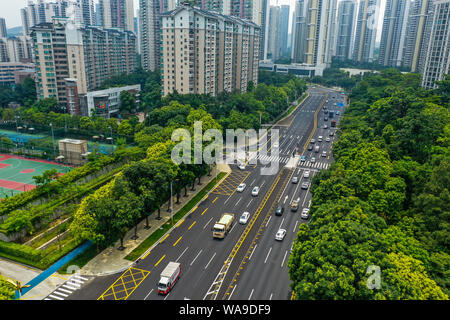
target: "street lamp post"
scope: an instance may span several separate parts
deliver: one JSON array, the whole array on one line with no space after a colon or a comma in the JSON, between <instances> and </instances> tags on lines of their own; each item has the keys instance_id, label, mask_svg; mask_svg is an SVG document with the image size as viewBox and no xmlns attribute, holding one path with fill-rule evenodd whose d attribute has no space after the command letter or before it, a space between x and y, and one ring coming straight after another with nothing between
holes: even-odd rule
<instances>
[{"instance_id":1,"label":"street lamp post","mask_svg":"<svg viewBox=\"0 0 450 320\"><path fill-rule=\"evenodd\" d=\"M51 122L50 125L52 134L52 138L53 152L53 158L55 158L55 145L54 138L53 125Z\"/></svg>"}]
</instances>

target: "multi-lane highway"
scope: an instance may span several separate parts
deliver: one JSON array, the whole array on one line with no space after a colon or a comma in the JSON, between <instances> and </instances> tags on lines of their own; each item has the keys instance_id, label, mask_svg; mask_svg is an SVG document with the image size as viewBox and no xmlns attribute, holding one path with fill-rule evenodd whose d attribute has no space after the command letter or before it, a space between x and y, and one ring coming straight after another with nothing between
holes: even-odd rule
<instances>
[{"instance_id":1,"label":"multi-lane highway","mask_svg":"<svg viewBox=\"0 0 450 320\"><path fill-rule=\"evenodd\" d=\"M299 217L303 207L309 207L311 195L308 191L301 188L302 182L311 180L317 170L327 168L332 161L331 152L334 135L329 143L324 140L334 128L323 129L324 117L322 109L324 105L330 110L339 110L342 116L343 109L333 105L343 99L340 93L331 90L310 88L308 97L293 113L290 117L273 128L281 130L277 156L270 153L266 157L279 162L279 169L274 175L261 175L261 168L265 164L248 164L243 171L232 165L232 171L204 202L199 204L192 213L183 220L145 256L130 268L113 275L97 277L65 299L103 299L107 300L132 299L140 300L169 299L290 299L290 294L288 270L286 266L293 240L299 224L307 222ZM167 296L157 295L157 286L161 272L171 260L181 263L181 276L174 288ZM222 240L213 239L211 228L224 212L235 214L235 222L227 236ZM308 157L306 161L289 170L283 168L296 150ZM320 146L320 152L308 151L307 147L313 137L317 142L319 134L323 136L323 142L315 144ZM275 234L280 227L287 230L286 238L282 242L275 241ZM247 210L251 215L247 225L238 224L240 215ZM290 212L290 203L295 199L299 199L300 206L297 212ZM275 216L273 210L278 204L283 205L285 210L282 216ZM250 194L254 186L260 186L259 195L254 197ZM243 192L237 192L236 188L241 183L248 184ZM269 151L273 148L270 136L266 146ZM299 177L298 184L290 183L293 176ZM310 178L303 177L305 170L310 170ZM310 163L313 155L317 158L315 163ZM321 157L322 150L327 152L326 157ZM336 121L341 116L334 116ZM326 123L330 126L330 119Z\"/></svg>"}]
</instances>

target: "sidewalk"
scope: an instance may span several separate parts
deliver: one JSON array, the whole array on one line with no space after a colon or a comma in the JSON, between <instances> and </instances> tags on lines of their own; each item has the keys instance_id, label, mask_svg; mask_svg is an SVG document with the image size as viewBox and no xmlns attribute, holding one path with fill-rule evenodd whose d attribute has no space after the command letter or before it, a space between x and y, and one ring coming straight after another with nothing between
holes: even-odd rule
<instances>
[{"instance_id":1,"label":"sidewalk","mask_svg":"<svg viewBox=\"0 0 450 320\"><path fill-rule=\"evenodd\" d=\"M19 263L2 258L0 258L0 274L5 277L11 280L18 281L23 285L24 285L42 273L42 270L23 265ZM60 275L56 273L51 276L28 292L28 293L21 298L23 300L40 300L46 297L46 296L69 278L69 276Z\"/></svg>"},{"instance_id":2,"label":"sidewalk","mask_svg":"<svg viewBox=\"0 0 450 320\"><path fill-rule=\"evenodd\" d=\"M125 249L121 251L116 249L121 245L119 240L115 245L104 250L85 265L80 271L80 275L99 276L111 274L125 270L131 266L134 262L124 259L124 258L146 239L150 235L157 230L171 219L171 214L167 211L168 203L165 203L161 208L161 219L156 221L154 213L149 219L150 229L146 230L144 227L146 223L145 219L138 224L138 234L139 238L135 240L131 239L134 235L134 227L125 235L124 244ZM188 197L183 197L184 192L180 198L180 204L175 204L175 199L173 205L174 215L211 181L215 178L215 169L213 169L210 177L206 176L202 178L202 185L200 186L196 185L196 191L192 192L188 189ZM219 164L218 168L218 172L231 172L231 168L225 164Z\"/></svg>"}]
</instances>

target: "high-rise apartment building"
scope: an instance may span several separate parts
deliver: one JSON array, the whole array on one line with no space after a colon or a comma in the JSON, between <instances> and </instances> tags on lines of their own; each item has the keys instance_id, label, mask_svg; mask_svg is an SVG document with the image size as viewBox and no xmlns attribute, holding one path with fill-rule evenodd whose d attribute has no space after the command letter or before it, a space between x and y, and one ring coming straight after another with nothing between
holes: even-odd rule
<instances>
[{"instance_id":1,"label":"high-rise apartment building","mask_svg":"<svg viewBox=\"0 0 450 320\"><path fill-rule=\"evenodd\" d=\"M303 63L304 60L306 32L307 25L306 21L307 15L307 0L297 0L295 4L295 10L293 20L292 38L291 53L291 58L294 63Z\"/></svg>"},{"instance_id":2,"label":"high-rise apartment building","mask_svg":"<svg viewBox=\"0 0 450 320\"><path fill-rule=\"evenodd\" d=\"M360 62L373 62L378 20L379 16L380 0L360 0L357 22L353 55L353 60Z\"/></svg>"},{"instance_id":3,"label":"high-rise apartment building","mask_svg":"<svg viewBox=\"0 0 450 320\"><path fill-rule=\"evenodd\" d=\"M215 95L223 91L231 92L235 90L246 91L248 82L252 81L256 86L258 79L258 72L260 45L260 27L252 22L238 18L227 16L187 5L183 5L172 11L160 14L162 18L161 33L161 50L162 82L164 96L175 91L184 94L188 93L209 94Z\"/></svg>"},{"instance_id":4,"label":"high-rise apartment building","mask_svg":"<svg viewBox=\"0 0 450 320\"><path fill-rule=\"evenodd\" d=\"M382 65L398 67L402 65L406 38L406 34L410 4L410 0L388 0L386 4L383 23L379 54L378 63Z\"/></svg>"},{"instance_id":5,"label":"high-rise apartment building","mask_svg":"<svg viewBox=\"0 0 450 320\"><path fill-rule=\"evenodd\" d=\"M140 46L142 66L143 70L151 71L160 70L160 16L161 2L158 0L140 0L139 4L140 4L139 16L140 22Z\"/></svg>"},{"instance_id":6,"label":"high-rise apartment building","mask_svg":"<svg viewBox=\"0 0 450 320\"><path fill-rule=\"evenodd\" d=\"M281 55L281 43L282 39L281 30L281 8L278 6L270 6L269 14L268 33L268 44L267 59L274 61L279 59Z\"/></svg>"},{"instance_id":7,"label":"high-rise apartment building","mask_svg":"<svg viewBox=\"0 0 450 320\"><path fill-rule=\"evenodd\" d=\"M280 52L281 56L288 54L288 34L289 26L290 10L290 6L288 5L281 5L280 10L280 29L281 43Z\"/></svg>"},{"instance_id":8,"label":"high-rise apartment building","mask_svg":"<svg viewBox=\"0 0 450 320\"><path fill-rule=\"evenodd\" d=\"M18 62L27 63L31 62L32 57L31 40L28 36L15 36L14 37L0 38L0 62Z\"/></svg>"},{"instance_id":9,"label":"high-rise apartment building","mask_svg":"<svg viewBox=\"0 0 450 320\"><path fill-rule=\"evenodd\" d=\"M450 0L435 0L433 4L433 13L431 27L429 31L428 41L425 46L426 50L424 67L422 73L422 86L426 88L435 88L436 86L435 81L443 80L445 75L450 73Z\"/></svg>"},{"instance_id":10,"label":"high-rise apartment building","mask_svg":"<svg viewBox=\"0 0 450 320\"><path fill-rule=\"evenodd\" d=\"M105 29L100 27L71 24L69 18L55 18L53 22L39 24L33 27L31 35L33 40L34 60L36 67L36 83L38 99L53 97L57 99L62 106L67 106L69 114L83 114L79 102L79 97L102 85L105 80L115 75L134 72L136 65L136 37L132 32L115 29Z\"/></svg>"},{"instance_id":11,"label":"high-rise apartment building","mask_svg":"<svg viewBox=\"0 0 450 320\"><path fill-rule=\"evenodd\" d=\"M357 10L357 4L356 0L344 0L339 3L338 12L338 20L336 37L336 50L335 55L340 61L351 59L353 42L354 34L353 30L354 30L355 23Z\"/></svg>"},{"instance_id":12,"label":"high-rise apartment building","mask_svg":"<svg viewBox=\"0 0 450 320\"><path fill-rule=\"evenodd\" d=\"M100 18L102 22L102 26L106 28L120 28L129 31L133 32L134 28L134 5L133 0L99 0Z\"/></svg>"},{"instance_id":13,"label":"high-rise apartment building","mask_svg":"<svg viewBox=\"0 0 450 320\"><path fill-rule=\"evenodd\" d=\"M426 39L427 31L431 27L432 17L433 0L414 0L411 4L407 29L403 61L403 65L411 68L411 72L418 72L419 70L423 70L424 57L426 53L426 45L428 39Z\"/></svg>"},{"instance_id":14,"label":"high-rise apartment building","mask_svg":"<svg viewBox=\"0 0 450 320\"><path fill-rule=\"evenodd\" d=\"M4 18L0 18L0 38L6 38L8 35L7 31L6 22Z\"/></svg>"}]
</instances>

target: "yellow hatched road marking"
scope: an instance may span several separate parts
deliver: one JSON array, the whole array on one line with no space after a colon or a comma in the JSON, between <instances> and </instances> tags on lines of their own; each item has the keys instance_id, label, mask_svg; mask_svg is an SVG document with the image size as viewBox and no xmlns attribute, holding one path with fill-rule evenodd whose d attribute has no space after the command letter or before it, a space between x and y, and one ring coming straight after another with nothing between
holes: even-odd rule
<instances>
[{"instance_id":1,"label":"yellow hatched road marking","mask_svg":"<svg viewBox=\"0 0 450 320\"><path fill-rule=\"evenodd\" d=\"M150 271L140 269L136 268L129 268L97 299L100 300L104 300L106 297L113 296L114 300L124 300L128 298L134 291L145 279L150 273ZM131 280L127 281L123 279L131 277ZM127 287L128 284L134 284L130 287ZM126 293L124 295L120 293ZM141 277L134 277L139 276Z\"/></svg>"}]
</instances>

